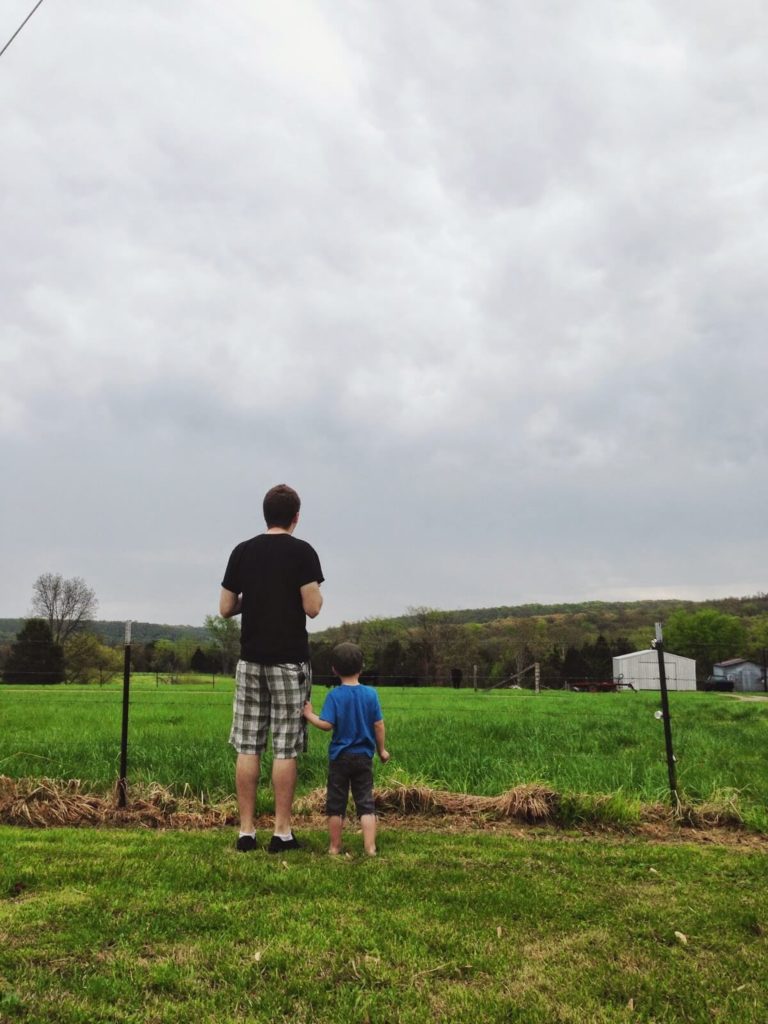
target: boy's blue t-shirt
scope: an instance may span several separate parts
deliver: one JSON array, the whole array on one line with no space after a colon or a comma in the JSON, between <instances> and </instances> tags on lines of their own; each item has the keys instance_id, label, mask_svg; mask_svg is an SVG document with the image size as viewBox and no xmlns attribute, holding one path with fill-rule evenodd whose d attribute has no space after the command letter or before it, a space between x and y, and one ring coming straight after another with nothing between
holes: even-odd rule
<instances>
[{"instance_id":1,"label":"boy's blue t-shirt","mask_svg":"<svg viewBox=\"0 0 768 1024\"><path fill-rule=\"evenodd\" d=\"M329 760L335 760L343 753L367 755L372 758L376 750L375 733L372 725L383 718L378 696L375 689L364 684L350 685L340 684L327 694L319 718L334 725L329 751Z\"/></svg>"}]
</instances>

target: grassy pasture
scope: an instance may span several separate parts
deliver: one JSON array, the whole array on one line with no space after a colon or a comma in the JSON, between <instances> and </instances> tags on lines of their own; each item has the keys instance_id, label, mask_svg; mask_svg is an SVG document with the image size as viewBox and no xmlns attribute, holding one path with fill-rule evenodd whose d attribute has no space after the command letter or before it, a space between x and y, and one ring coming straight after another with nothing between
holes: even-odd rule
<instances>
[{"instance_id":1,"label":"grassy pasture","mask_svg":"<svg viewBox=\"0 0 768 1024\"><path fill-rule=\"evenodd\" d=\"M542 781L562 793L613 794L628 816L640 803L666 799L667 781L662 724L653 717L660 698L654 693L583 694L561 692L497 691L477 694L470 690L380 688L380 695L388 729L387 743L394 757L388 766L376 765L379 782L395 777L461 792L496 795L522 782ZM80 778L97 790L109 790L118 773L121 706L121 683L106 686L0 687L0 775ZM154 675L133 677L130 717L129 782L157 782L179 789L186 785L212 799L234 792L234 756L227 743L233 685L232 680L188 679L178 686L156 685ZM741 812L750 824L768 831L768 702L745 702L724 694L672 693L670 699L680 789L691 801L724 800L724 794L736 793ZM309 752L301 760L300 792L324 785L328 735L312 729ZM260 809L268 810L272 798L268 786L260 791ZM316 686L312 697L318 711L326 689Z\"/></svg>"},{"instance_id":2,"label":"grassy pasture","mask_svg":"<svg viewBox=\"0 0 768 1024\"><path fill-rule=\"evenodd\" d=\"M136 831L0 828L0 1021L31 1024L229 1024L244 1022L412 1024L441 1021L493 1024L763 1024L768 1017L768 911L764 852L720 847L545 837L522 839L500 834L442 835L382 830L379 859L328 859L323 834L309 833L306 848L284 861L261 852L242 856L233 850L231 832L185 833Z\"/></svg>"}]
</instances>

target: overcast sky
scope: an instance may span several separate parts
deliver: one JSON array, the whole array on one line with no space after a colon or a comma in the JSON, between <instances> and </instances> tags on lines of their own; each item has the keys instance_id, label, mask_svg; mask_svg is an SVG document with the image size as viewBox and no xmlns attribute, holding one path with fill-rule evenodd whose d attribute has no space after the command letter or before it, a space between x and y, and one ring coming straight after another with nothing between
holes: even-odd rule
<instances>
[{"instance_id":1,"label":"overcast sky","mask_svg":"<svg viewBox=\"0 0 768 1024\"><path fill-rule=\"evenodd\" d=\"M763 0L554 0L544 3L497 0L280 1L47 0L0 60L0 464L2 470L0 616L27 614L34 578L47 571L83 577L98 593L99 617L197 624L215 610L226 560L235 543L262 530L261 500L270 485L287 481L303 496L299 534L316 547L325 573L325 607L314 628L421 605L450 608L556 601L674 596L700 598L766 591L768 492L768 25ZM0 45L34 5L31 0L2 0Z\"/></svg>"}]
</instances>

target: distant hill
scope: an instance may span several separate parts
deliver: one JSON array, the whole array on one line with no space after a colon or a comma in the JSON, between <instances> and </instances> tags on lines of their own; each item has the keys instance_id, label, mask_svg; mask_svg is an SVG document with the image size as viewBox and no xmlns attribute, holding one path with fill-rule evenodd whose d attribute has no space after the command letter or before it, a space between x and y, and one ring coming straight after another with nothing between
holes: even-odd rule
<instances>
[{"instance_id":1,"label":"distant hill","mask_svg":"<svg viewBox=\"0 0 768 1024\"><path fill-rule=\"evenodd\" d=\"M707 607L746 619L768 614L768 592L750 596L718 598L699 602L679 599L667 599L624 602L590 601L547 605L537 603L476 609L438 610L443 623L485 625L499 620L518 622L527 619L545 619L550 625L569 626L586 638L600 634L608 636L626 636L638 629L645 629L656 621L665 620L676 610L696 611ZM171 640L188 639L201 644L209 642L210 637L204 626L175 625L132 622L132 642L143 644L163 639ZM124 635L124 621L95 620L89 627L108 644L121 645ZM371 623L371 619L345 623L312 633L312 642L335 639L340 629L356 627ZM14 639L24 620L20 618L0 618L0 643L6 643ZM417 614L406 615L377 620L406 630L417 625Z\"/></svg>"},{"instance_id":2,"label":"distant hill","mask_svg":"<svg viewBox=\"0 0 768 1024\"><path fill-rule=\"evenodd\" d=\"M172 625L141 622L132 622L131 631L132 644L144 644L163 639L174 641L181 639L190 639L202 644L210 642L210 636L205 628L185 625ZM124 639L125 625L124 621L94 620L90 625L90 630L109 645L121 645ZM0 643L6 643L14 640L24 620L19 618L0 618Z\"/></svg>"},{"instance_id":3,"label":"distant hill","mask_svg":"<svg viewBox=\"0 0 768 1024\"><path fill-rule=\"evenodd\" d=\"M439 612L440 620L447 624L465 625L472 624L484 625L496 621L518 621L528 619L546 619L550 624L570 625L583 631L584 636L602 634L613 636L626 635L639 628L645 628L657 621L664 621L674 612L680 610L692 612L707 608L744 618L768 614L768 593L760 593L752 596L719 598L699 602L680 599L666 599L623 602L591 601L545 605L537 603L476 609L450 610L429 609ZM418 614L407 614L399 617L383 618L379 622L407 629L418 624ZM338 626L313 633L312 640L317 641L325 639L325 632L331 639L338 630ZM342 624L353 628L371 620Z\"/></svg>"}]
</instances>

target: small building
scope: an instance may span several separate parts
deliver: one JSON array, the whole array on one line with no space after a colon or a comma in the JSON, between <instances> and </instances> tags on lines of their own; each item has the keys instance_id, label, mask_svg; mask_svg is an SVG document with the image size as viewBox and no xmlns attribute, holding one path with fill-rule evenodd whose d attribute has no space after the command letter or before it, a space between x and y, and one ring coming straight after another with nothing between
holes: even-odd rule
<instances>
[{"instance_id":1,"label":"small building","mask_svg":"<svg viewBox=\"0 0 768 1024\"><path fill-rule=\"evenodd\" d=\"M636 690L660 690L658 654L656 650L648 649L617 656L612 659L614 681L625 686L631 686ZM696 663L694 659L664 652L664 664L668 690L696 690Z\"/></svg>"},{"instance_id":2,"label":"small building","mask_svg":"<svg viewBox=\"0 0 768 1024\"><path fill-rule=\"evenodd\" d=\"M759 664L739 658L735 658L718 663L713 666L712 680L724 680L733 683L733 690L739 692L764 691L763 670Z\"/></svg>"}]
</instances>

